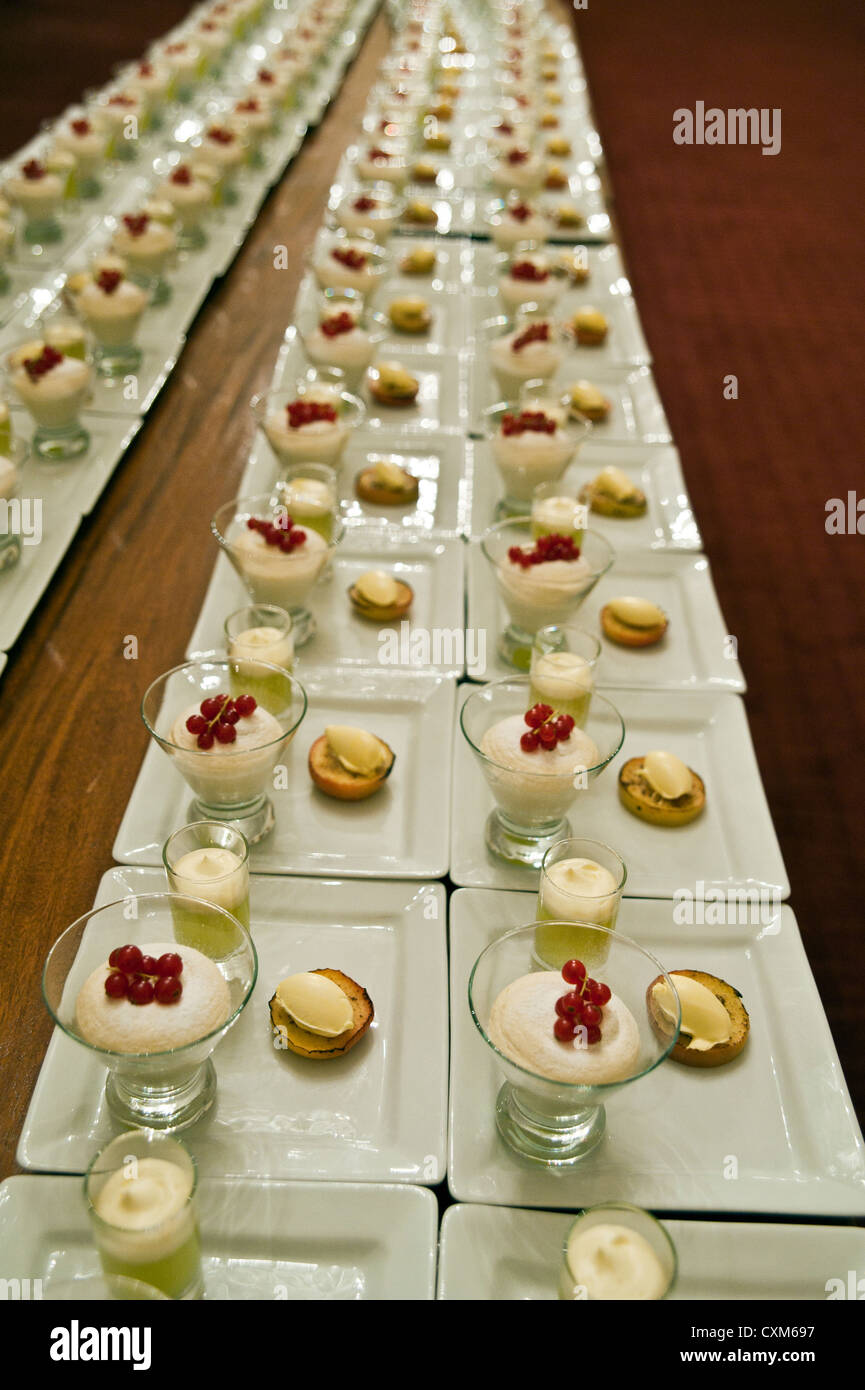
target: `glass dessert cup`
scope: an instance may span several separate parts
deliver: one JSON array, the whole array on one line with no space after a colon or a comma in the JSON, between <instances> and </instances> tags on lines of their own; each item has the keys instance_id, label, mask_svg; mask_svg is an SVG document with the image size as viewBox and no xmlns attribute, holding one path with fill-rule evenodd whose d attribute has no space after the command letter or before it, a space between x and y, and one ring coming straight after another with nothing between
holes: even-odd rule
<instances>
[{"instance_id":1,"label":"glass dessert cup","mask_svg":"<svg viewBox=\"0 0 865 1390\"><path fill-rule=\"evenodd\" d=\"M285 466L281 469L275 490L296 524L316 531L329 543L333 537L334 523L340 511L338 477L337 470L329 464L302 462Z\"/></svg>"},{"instance_id":2,"label":"glass dessert cup","mask_svg":"<svg viewBox=\"0 0 865 1390\"><path fill-rule=\"evenodd\" d=\"M481 539L481 550L494 571L500 597L508 613L509 621L497 644L498 653L504 661L520 670L528 670L534 637L540 628L568 625L598 581L612 565L615 554L608 542L594 530L585 530L580 548L580 558L586 561L588 569L575 575L572 583L548 583L531 568L525 570L509 561L508 552L513 547L531 547L533 543L530 517L507 519L490 527Z\"/></svg>"},{"instance_id":3,"label":"glass dessert cup","mask_svg":"<svg viewBox=\"0 0 865 1390\"><path fill-rule=\"evenodd\" d=\"M309 528L309 535L316 538L286 556L277 546L261 546L257 552L248 549L246 538L249 532L248 521L252 518L266 518L278 525L285 525L291 513L278 495L263 494L252 497L237 499L222 506L211 520L211 529L245 584L254 603L276 605L290 614L294 649L310 640L316 632L316 620L306 605L307 596L324 571L344 533L344 522L334 516L330 539L326 540L319 531Z\"/></svg>"},{"instance_id":4,"label":"glass dessert cup","mask_svg":"<svg viewBox=\"0 0 865 1390\"><path fill-rule=\"evenodd\" d=\"M137 1282L158 1290L166 1298L186 1301L201 1298L204 1292L199 1227L196 1164L182 1142L147 1127L117 1136L90 1162L83 1185L85 1205L105 1278ZM118 1193L135 1186L152 1188L154 1171L159 1172L163 1174L175 1173L180 1192L189 1189L184 1201L172 1200L168 1211L148 1225L130 1224L127 1208L120 1213L127 1221L112 1220L99 1212L100 1202L107 1196L116 1201ZM131 1189L126 1200L134 1205Z\"/></svg>"},{"instance_id":5,"label":"glass dessert cup","mask_svg":"<svg viewBox=\"0 0 865 1390\"><path fill-rule=\"evenodd\" d=\"M388 268L388 256L384 248L375 244L370 235L360 232L351 236L338 232L327 245L306 253L305 263L312 272L320 290L342 291L349 288L367 299L381 285ZM365 257L364 263L358 266L346 265L331 254L335 250L350 251L354 248Z\"/></svg>"},{"instance_id":6,"label":"glass dessert cup","mask_svg":"<svg viewBox=\"0 0 865 1390\"><path fill-rule=\"evenodd\" d=\"M344 195L335 210L334 218L350 237L365 235L371 236L374 243L379 246L391 235L406 207L406 200L395 194L393 185L385 182L379 182L363 188L357 188ZM357 211L353 205L365 195L375 201L375 207Z\"/></svg>"},{"instance_id":7,"label":"glass dessert cup","mask_svg":"<svg viewBox=\"0 0 865 1390\"><path fill-rule=\"evenodd\" d=\"M269 833L276 819L268 792L276 766L282 762L291 741L306 712L307 700L303 687L288 672L264 662L204 658L177 666L155 680L146 691L141 704L142 719L155 742L171 760L195 795L188 811L189 821L212 820L225 822L240 830L250 844L256 844ZM245 682L251 675L254 680L268 679L274 694L255 712L275 735L263 742L237 747L237 743L215 744L207 750L198 746L195 737L186 738L185 718L206 699L221 694L239 695L247 692Z\"/></svg>"},{"instance_id":8,"label":"glass dessert cup","mask_svg":"<svg viewBox=\"0 0 865 1390\"><path fill-rule=\"evenodd\" d=\"M584 727L589 710L597 673L596 669L601 652L601 643L595 636L577 627L552 625L541 629L535 634L530 655L530 673L531 677L530 706L539 703L551 704L558 713L571 715L579 727Z\"/></svg>"},{"instance_id":9,"label":"glass dessert cup","mask_svg":"<svg viewBox=\"0 0 865 1390\"><path fill-rule=\"evenodd\" d=\"M243 833L234 826L218 821L200 821L187 824L172 834L163 846L162 859L171 892L181 896L203 899L224 909L250 932L249 879L249 845ZM198 915L179 904L173 904L173 912L178 942L202 950L200 943L205 938L206 953L218 958L222 944L228 954L233 946L230 932L221 944L211 925L203 930ZM225 872L205 872L186 857L201 851L227 851L236 863L226 862Z\"/></svg>"},{"instance_id":10,"label":"glass dessert cup","mask_svg":"<svg viewBox=\"0 0 865 1390\"><path fill-rule=\"evenodd\" d=\"M499 315L483 322L478 335L479 342L485 350L490 369L504 398L508 400L519 400L530 383L538 394L543 394L543 386L552 380L564 360L569 343L568 337L552 316L535 303L526 302L510 316ZM530 341L513 351L510 344L533 326L546 325L547 337Z\"/></svg>"},{"instance_id":11,"label":"glass dessert cup","mask_svg":"<svg viewBox=\"0 0 865 1390\"><path fill-rule=\"evenodd\" d=\"M3 370L12 391L31 416L35 426L31 442L34 453L45 460L60 462L79 457L89 449L91 440L89 432L80 422L80 413L90 398L93 379L92 365L84 353L64 353L64 358L74 363L73 377L64 366L64 381L57 378L51 381L51 372L34 382L23 367L16 367L13 359L22 348L41 340L37 326L32 337L24 342L4 349L2 360Z\"/></svg>"},{"instance_id":12,"label":"glass dessert cup","mask_svg":"<svg viewBox=\"0 0 865 1390\"><path fill-rule=\"evenodd\" d=\"M245 657L253 662L264 661L291 673L294 663L293 627L290 613L276 605L254 604L235 611L225 621L224 630L229 658L238 662L238 680L255 680L254 672L243 664ZM249 692L265 706L280 698L279 691L272 688L267 677L258 689L252 688Z\"/></svg>"},{"instance_id":13,"label":"glass dessert cup","mask_svg":"<svg viewBox=\"0 0 865 1390\"><path fill-rule=\"evenodd\" d=\"M591 968L604 963L592 954L599 944L592 935L585 936L577 924L588 921L611 931L615 930L622 895L627 878L626 866L620 855L604 842L588 838L572 837L558 842L546 852L541 867L537 911L538 925L534 947L534 960L541 968L560 970L567 960L578 958ZM593 891L587 884L572 889L556 881L555 866L573 858L588 860L608 871L615 886L611 892Z\"/></svg>"},{"instance_id":14,"label":"glass dessert cup","mask_svg":"<svg viewBox=\"0 0 865 1390\"><path fill-rule=\"evenodd\" d=\"M532 490L531 505L532 537L536 539L543 535L555 533L571 536L577 546L581 545L584 532L588 523L588 506L579 500L575 486L557 480L539 484Z\"/></svg>"},{"instance_id":15,"label":"glass dessert cup","mask_svg":"<svg viewBox=\"0 0 865 1390\"><path fill-rule=\"evenodd\" d=\"M284 388L252 398L251 405L255 420L264 433L281 467L287 467L300 462L319 462L338 468L352 431L363 422L366 412L362 401L346 389L343 374L337 369L313 369L309 375ZM324 422L332 427L317 429L318 421L294 430L287 423L287 408L291 402L305 400L314 403L333 404L337 420Z\"/></svg>"},{"instance_id":16,"label":"glass dessert cup","mask_svg":"<svg viewBox=\"0 0 865 1390\"><path fill-rule=\"evenodd\" d=\"M468 987L469 1008L478 1031L493 1054L504 1081L496 1100L496 1125L504 1141L523 1158L555 1170L576 1165L600 1143L605 1129L605 1102L624 1086L650 1073L665 1059L679 1034L680 1016L667 1032L656 1032L648 1014L647 995L650 986L659 979L673 988L660 962L634 940L591 923L580 924L584 933L598 936L595 955L605 961L597 976L629 1010L636 1023L640 1048L628 1074L608 1082L580 1083L553 1079L522 1066L500 1051L487 1032L492 1006L504 988L534 970L533 952L537 923L533 922L499 936L481 952L471 972ZM553 1036L555 1013L551 1007L548 1031ZM569 988L562 979L562 994Z\"/></svg>"},{"instance_id":17,"label":"glass dessert cup","mask_svg":"<svg viewBox=\"0 0 865 1390\"><path fill-rule=\"evenodd\" d=\"M142 318L152 302L152 292L141 285L130 280L139 296L145 296L144 300L124 315L100 316L87 312L81 299L74 301L75 312L88 331L93 341L93 364L98 375L110 379L137 372L142 360L142 350L136 341Z\"/></svg>"},{"instance_id":18,"label":"glass dessert cup","mask_svg":"<svg viewBox=\"0 0 865 1390\"><path fill-rule=\"evenodd\" d=\"M596 1301L588 1287L577 1283L569 1258L570 1245L576 1234L601 1224L625 1227L646 1241L656 1258L667 1283L658 1295L658 1299L664 1299L672 1292L678 1274L678 1263L675 1245L664 1225L648 1211L626 1202L611 1201L597 1204L585 1209L577 1215L568 1231L563 1244L563 1256L559 1284L559 1299L567 1301Z\"/></svg>"},{"instance_id":19,"label":"glass dessert cup","mask_svg":"<svg viewBox=\"0 0 865 1390\"><path fill-rule=\"evenodd\" d=\"M520 417L521 412L533 407L520 404L500 402L483 412L483 430L504 490L496 508L496 519L529 516L532 511L534 496L540 485L552 486L562 478L591 431L591 424L587 421L579 422L567 416L558 402L548 401L547 407L561 417L554 433L527 430L521 434L508 437L501 432L505 415ZM535 408L541 410L544 403L539 399Z\"/></svg>"},{"instance_id":20,"label":"glass dessert cup","mask_svg":"<svg viewBox=\"0 0 865 1390\"><path fill-rule=\"evenodd\" d=\"M528 677L509 677L474 689L463 704L460 715L460 728L478 761L496 804L485 825L485 842L492 854L510 863L539 869L549 848L574 834L566 816L577 798L599 776L622 747L625 725L616 707L606 697L595 694L584 731L598 750L598 761L588 768L578 764L563 773L536 772L493 760L482 749L483 736L494 724L517 715L523 716L530 707L530 683Z\"/></svg>"},{"instance_id":21,"label":"glass dessert cup","mask_svg":"<svg viewBox=\"0 0 865 1390\"><path fill-rule=\"evenodd\" d=\"M317 313L307 311L301 314L298 324L306 354L310 361L322 374L339 373L336 383L342 382L349 390L355 391L362 382L366 371L387 335L381 316L367 311L365 298L353 289L326 289L320 293ZM342 311L349 313L354 321L354 328L366 336L359 340L351 333L338 335L328 338L321 326L322 320L338 315Z\"/></svg>"},{"instance_id":22,"label":"glass dessert cup","mask_svg":"<svg viewBox=\"0 0 865 1390\"><path fill-rule=\"evenodd\" d=\"M62 933L48 955L42 975L42 996L55 1024L108 1070L104 1094L112 1116L126 1128L147 1127L162 1131L177 1131L196 1123L214 1103L217 1077L210 1055L246 1005L257 979L257 955L247 930L225 910L205 901L169 893L154 893L128 897L86 913ZM76 1000L85 981L118 946L129 944L141 946L177 940L174 910L179 907L197 915L202 940L198 948L205 956L209 929L220 944L220 958L210 957L227 984L230 999L229 1014L221 1024L198 1039L177 1047L144 1053L111 1051L90 1043L80 1030L76 1018ZM143 1007L165 1007L154 1002Z\"/></svg>"}]
</instances>

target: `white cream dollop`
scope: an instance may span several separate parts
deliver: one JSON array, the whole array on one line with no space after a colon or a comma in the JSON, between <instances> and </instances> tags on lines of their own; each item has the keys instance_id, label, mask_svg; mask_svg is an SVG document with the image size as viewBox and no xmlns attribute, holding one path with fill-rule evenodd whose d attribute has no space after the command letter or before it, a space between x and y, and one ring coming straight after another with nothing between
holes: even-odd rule
<instances>
[{"instance_id":1,"label":"white cream dollop","mask_svg":"<svg viewBox=\"0 0 865 1390\"><path fill-rule=\"evenodd\" d=\"M649 600L633 596L619 596L609 600L609 608L614 617L629 626L640 628L651 628L665 623L665 616L662 610Z\"/></svg>"},{"instance_id":2,"label":"white cream dollop","mask_svg":"<svg viewBox=\"0 0 865 1390\"><path fill-rule=\"evenodd\" d=\"M355 581L355 590L369 602L377 606L387 607L396 602L399 596L399 587L395 579L384 571L378 570L372 570L366 572Z\"/></svg>"},{"instance_id":3,"label":"white cream dollop","mask_svg":"<svg viewBox=\"0 0 865 1390\"><path fill-rule=\"evenodd\" d=\"M112 1172L95 1198L94 1206L98 1216L110 1226L129 1231L143 1231L171 1220L181 1211L191 1194L193 1177L178 1165L164 1159L144 1157L137 1159L134 1170L118 1169Z\"/></svg>"},{"instance_id":4,"label":"white cream dollop","mask_svg":"<svg viewBox=\"0 0 865 1390\"><path fill-rule=\"evenodd\" d=\"M732 1031L730 1017L722 1003L705 985L689 976L675 974L670 976L681 1007L681 1032L690 1035L688 1047L696 1051L706 1051L716 1045L729 1041ZM671 1024L675 1025L677 1012L675 1001L671 997L672 991L665 980L661 980L653 988L653 1000L662 1014Z\"/></svg>"},{"instance_id":5,"label":"white cream dollop","mask_svg":"<svg viewBox=\"0 0 865 1390\"><path fill-rule=\"evenodd\" d=\"M644 1236L630 1227L612 1222L599 1222L595 1224L577 1224L570 1237L566 1253L567 1264L575 1285L585 1290L589 1300L657 1300L663 1297L668 1285L668 1278L658 1257Z\"/></svg>"},{"instance_id":6,"label":"white cream dollop","mask_svg":"<svg viewBox=\"0 0 865 1390\"><path fill-rule=\"evenodd\" d=\"M284 979L277 987L276 995L277 1000L296 1023L308 1031L326 1037L336 1037L347 1031L352 1025L353 1015L350 1001L342 989L326 976L313 972L303 972Z\"/></svg>"},{"instance_id":7,"label":"white cream dollop","mask_svg":"<svg viewBox=\"0 0 865 1390\"><path fill-rule=\"evenodd\" d=\"M653 790L667 800L674 800L688 792L692 784L692 775L689 768L675 755L666 751L651 751L645 755L643 762L643 775Z\"/></svg>"}]
</instances>

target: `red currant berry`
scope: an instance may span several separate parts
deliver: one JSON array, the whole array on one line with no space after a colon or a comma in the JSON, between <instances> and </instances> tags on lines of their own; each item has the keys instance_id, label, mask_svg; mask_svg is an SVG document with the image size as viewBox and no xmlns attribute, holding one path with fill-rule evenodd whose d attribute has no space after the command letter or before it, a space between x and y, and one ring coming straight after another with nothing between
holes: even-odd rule
<instances>
[{"instance_id":1,"label":"red currant berry","mask_svg":"<svg viewBox=\"0 0 865 1390\"><path fill-rule=\"evenodd\" d=\"M520 745L523 751L528 752L532 752L537 751L539 744L538 734L530 730L522 735L520 741Z\"/></svg>"},{"instance_id":2,"label":"red currant berry","mask_svg":"<svg viewBox=\"0 0 865 1390\"><path fill-rule=\"evenodd\" d=\"M601 1038L601 1030L599 1026L594 1025L592 1026L587 1026L586 1033L586 1040L589 1045L597 1044Z\"/></svg>"},{"instance_id":3,"label":"red currant berry","mask_svg":"<svg viewBox=\"0 0 865 1390\"><path fill-rule=\"evenodd\" d=\"M237 734L236 729L233 724L225 722L221 722L216 725L215 730L216 739L222 744L228 744L232 743L236 740Z\"/></svg>"},{"instance_id":4,"label":"red currant berry","mask_svg":"<svg viewBox=\"0 0 865 1390\"><path fill-rule=\"evenodd\" d=\"M107 995L111 998L119 999L126 996L128 989L128 983L126 975L120 971L113 971L106 978L104 988Z\"/></svg>"},{"instance_id":5,"label":"red currant berry","mask_svg":"<svg viewBox=\"0 0 865 1390\"><path fill-rule=\"evenodd\" d=\"M175 1003L180 999L183 988L181 980L172 974L158 978L155 987L155 996L158 1003L166 1005Z\"/></svg>"},{"instance_id":6,"label":"red currant berry","mask_svg":"<svg viewBox=\"0 0 865 1390\"><path fill-rule=\"evenodd\" d=\"M138 947L131 944L126 944L116 952L116 964L118 968L128 974L134 974L140 970L143 957L142 953Z\"/></svg>"},{"instance_id":7,"label":"red currant berry","mask_svg":"<svg viewBox=\"0 0 865 1390\"><path fill-rule=\"evenodd\" d=\"M546 704L540 704L534 707L541 716L542 721L548 720L554 712L552 708Z\"/></svg>"},{"instance_id":8,"label":"red currant berry","mask_svg":"<svg viewBox=\"0 0 865 1390\"><path fill-rule=\"evenodd\" d=\"M136 978L129 987L128 994L131 1003L138 1005L145 1005L151 1003L154 997L154 986L150 979L144 978Z\"/></svg>"},{"instance_id":9,"label":"red currant berry","mask_svg":"<svg viewBox=\"0 0 865 1390\"><path fill-rule=\"evenodd\" d=\"M180 976L183 969L183 962L181 956L175 952L168 952L159 957L156 963L156 972L160 977L173 976Z\"/></svg>"},{"instance_id":10,"label":"red currant berry","mask_svg":"<svg viewBox=\"0 0 865 1390\"><path fill-rule=\"evenodd\" d=\"M257 703L253 696L246 694L238 696L235 702L235 707L241 717L247 717L251 715L257 707Z\"/></svg>"},{"instance_id":11,"label":"red currant berry","mask_svg":"<svg viewBox=\"0 0 865 1390\"><path fill-rule=\"evenodd\" d=\"M600 1009L596 1004L589 1002L584 1002L582 1012L582 1017L583 1021L588 1028L600 1025L602 1015Z\"/></svg>"},{"instance_id":12,"label":"red currant berry","mask_svg":"<svg viewBox=\"0 0 865 1390\"><path fill-rule=\"evenodd\" d=\"M575 1025L570 1019L563 1017L558 1017L554 1025L554 1033L556 1038L561 1042L567 1042L573 1040L575 1033Z\"/></svg>"},{"instance_id":13,"label":"red currant berry","mask_svg":"<svg viewBox=\"0 0 865 1390\"><path fill-rule=\"evenodd\" d=\"M587 992L591 1002L599 1007L605 1006L611 1000L611 991L609 986L604 983L592 980Z\"/></svg>"},{"instance_id":14,"label":"red currant berry","mask_svg":"<svg viewBox=\"0 0 865 1390\"><path fill-rule=\"evenodd\" d=\"M198 735L197 746L203 750L208 750L214 745L214 734L208 730Z\"/></svg>"},{"instance_id":15,"label":"red currant berry","mask_svg":"<svg viewBox=\"0 0 865 1390\"><path fill-rule=\"evenodd\" d=\"M537 729L544 721L544 716L542 713L542 706L537 705L525 712L524 719L525 723L532 729Z\"/></svg>"},{"instance_id":16,"label":"red currant berry","mask_svg":"<svg viewBox=\"0 0 865 1390\"><path fill-rule=\"evenodd\" d=\"M201 714L208 722L214 719L218 716L222 705L222 701L220 697L210 697L201 702L200 709Z\"/></svg>"},{"instance_id":17,"label":"red currant berry","mask_svg":"<svg viewBox=\"0 0 865 1390\"><path fill-rule=\"evenodd\" d=\"M582 1015L583 1002L579 994L572 990L561 997L562 1013L576 1020L580 1020Z\"/></svg>"},{"instance_id":18,"label":"red currant berry","mask_svg":"<svg viewBox=\"0 0 865 1390\"><path fill-rule=\"evenodd\" d=\"M186 727L189 732L197 735L204 731L207 726L207 720L200 714L190 716L186 722Z\"/></svg>"},{"instance_id":19,"label":"red currant berry","mask_svg":"<svg viewBox=\"0 0 865 1390\"><path fill-rule=\"evenodd\" d=\"M232 725L237 723L240 717L240 715L236 707L232 706L225 711L222 716L222 721Z\"/></svg>"},{"instance_id":20,"label":"red currant berry","mask_svg":"<svg viewBox=\"0 0 865 1390\"><path fill-rule=\"evenodd\" d=\"M556 744L557 740L556 730L552 725L545 723L538 731L538 737L543 748L548 750L553 748Z\"/></svg>"},{"instance_id":21,"label":"red currant berry","mask_svg":"<svg viewBox=\"0 0 865 1390\"><path fill-rule=\"evenodd\" d=\"M144 955L139 970L140 975L152 976L157 974L157 959L150 955Z\"/></svg>"},{"instance_id":22,"label":"red currant berry","mask_svg":"<svg viewBox=\"0 0 865 1390\"><path fill-rule=\"evenodd\" d=\"M120 969L119 960L119 955L122 948L115 948L111 953L108 959L108 964L113 968Z\"/></svg>"},{"instance_id":23,"label":"red currant berry","mask_svg":"<svg viewBox=\"0 0 865 1390\"><path fill-rule=\"evenodd\" d=\"M581 984L585 978L587 973L585 965L580 961L576 959L572 959L567 961L562 969L562 976L565 981L570 984L575 985Z\"/></svg>"}]
</instances>

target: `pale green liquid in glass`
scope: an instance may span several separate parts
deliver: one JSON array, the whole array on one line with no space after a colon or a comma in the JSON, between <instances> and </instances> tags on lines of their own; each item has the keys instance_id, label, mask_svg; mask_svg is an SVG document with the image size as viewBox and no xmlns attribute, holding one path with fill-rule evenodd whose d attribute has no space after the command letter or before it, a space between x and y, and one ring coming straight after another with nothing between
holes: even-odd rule
<instances>
[{"instance_id":1,"label":"pale green liquid in glass","mask_svg":"<svg viewBox=\"0 0 865 1390\"><path fill-rule=\"evenodd\" d=\"M296 526L317 531L328 544L332 542L334 519L332 513L309 515L303 513L302 508L300 510L296 503L291 503L291 515Z\"/></svg>"},{"instance_id":2,"label":"pale green liquid in glass","mask_svg":"<svg viewBox=\"0 0 865 1390\"><path fill-rule=\"evenodd\" d=\"M602 965L609 955L609 941L581 926L564 923L552 917L539 900L537 915L539 922L551 922L550 926L540 925L535 930L534 952L538 962L559 971L568 960L578 959L591 968ZM617 903L611 912L609 921L599 921L598 925L614 928L618 909Z\"/></svg>"},{"instance_id":3,"label":"pale green liquid in glass","mask_svg":"<svg viewBox=\"0 0 865 1390\"><path fill-rule=\"evenodd\" d=\"M195 1227L182 1245L171 1254L150 1262L138 1262L113 1257L100 1250L100 1259L105 1275L116 1275L141 1281L159 1290L171 1298L178 1298L199 1281L201 1256L199 1231Z\"/></svg>"},{"instance_id":4,"label":"pale green liquid in glass","mask_svg":"<svg viewBox=\"0 0 865 1390\"><path fill-rule=\"evenodd\" d=\"M551 704L557 714L568 714L572 716L579 727L583 728L588 717L592 691L584 691L574 698L570 699L553 699L540 693L532 683L530 683L529 700L528 708L531 709L535 704L542 703Z\"/></svg>"},{"instance_id":5,"label":"pale green liquid in glass","mask_svg":"<svg viewBox=\"0 0 865 1390\"><path fill-rule=\"evenodd\" d=\"M544 535L557 534L570 535L577 547L581 546L583 540L584 528L570 528L563 533L561 528L539 522L533 518L531 522L531 535L535 540Z\"/></svg>"},{"instance_id":6,"label":"pale green liquid in glass","mask_svg":"<svg viewBox=\"0 0 865 1390\"><path fill-rule=\"evenodd\" d=\"M257 704L269 712L277 716L282 715L285 710L288 696L286 679L276 674L257 676L251 676L231 670L229 682L231 697L236 698L242 694L248 694L254 697Z\"/></svg>"},{"instance_id":7,"label":"pale green liquid in glass","mask_svg":"<svg viewBox=\"0 0 865 1390\"><path fill-rule=\"evenodd\" d=\"M197 950L214 960L223 959L239 946L239 934L231 925L215 915L203 921L200 915L193 909L172 902L172 915L174 920L176 939L179 944ZM250 925L249 894L241 902L226 909L249 931ZM199 896L205 896L202 889L198 887Z\"/></svg>"}]
</instances>

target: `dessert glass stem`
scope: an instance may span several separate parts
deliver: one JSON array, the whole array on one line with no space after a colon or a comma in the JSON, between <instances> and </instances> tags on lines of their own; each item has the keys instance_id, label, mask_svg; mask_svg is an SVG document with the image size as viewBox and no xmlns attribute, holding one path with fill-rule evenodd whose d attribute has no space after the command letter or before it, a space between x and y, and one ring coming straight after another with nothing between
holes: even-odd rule
<instances>
[{"instance_id":1,"label":"dessert glass stem","mask_svg":"<svg viewBox=\"0 0 865 1390\"><path fill-rule=\"evenodd\" d=\"M61 461L79 457L88 450L90 443L90 434L81 424L77 424L61 428L52 428L40 426L35 430L32 441L34 452L42 458L53 461Z\"/></svg>"},{"instance_id":2,"label":"dessert glass stem","mask_svg":"<svg viewBox=\"0 0 865 1390\"><path fill-rule=\"evenodd\" d=\"M535 634L523 630L513 623L509 623L499 637L497 648L498 654L505 663L521 671L529 671L531 663L531 652Z\"/></svg>"},{"instance_id":3,"label":"dessert glass stem","mask_svg":"<svg viewBox=\"0 0 865 1390\"><path fill-rule=\"evenodd\" d=\"M499 1092L496 1103L496 1122L499 1132L506 1143L523 1157L548 1167L567 1167L578 1163L600 1143L605 1129L605 1111L603 1106L588 1106L577 1111L558 1113L552 1103L549 1109L539 1110L536 1098L506 1082Z\"/></svg>"},{"instance_id":4,"label":"dessert glass stem","mask_svg":"<svg viewBox=\"0 0 865 1390\"><path fill-rule=\"evenodd\" d=\"M313 637L317 630L316 620L310 610L304 607L288 609L292 625L292 633L295 649L303 645ZM323 570L318 582L332 578L332 568L329 576Z\"/></svg>"},{"instance_id":5,"label":"dessert glass stem","mask_svg":"<svg viewBox=\"0 0 865 1390\"><path fill-rule=\"evenodd\" d=\"M129 1128L149 1128L165 1132L177 1132L193 1125L209 1110L215 1100L217 1084L214 1063L209 1059L201 1065L175 1074L167 1081L148 1084L118 1072L111 1073L107 1079L105 1091L107 1104L114 1118Z\"/></svg>"},{"instance_id":6,"label":"dessert glass stem","mask_svg":"<svg viewBox=\"0 0 865 1390\"><path fill-rule=\"evenodd\" d=\"M63 230L56 218L52 217L44 220L28 221L25 226L23 233L24 239L28 244L36 246L41 245L53 244L61 240L63 235Z\"/></svg>"},{"instance_id":7,"label":"dessert glass stem","mask_svg":"<svg viewBox=\"0 0 865 1390\"><path fill-rule=\"evenodd\" d=\"M488 817L485 828L485 840L488 848L496 857L515 864L540 869L545 855L551 846L572 834L568 819L558 820L529 828L515 824L499 809L494 809Z\"/></svg>"},{"instance_id":8,"label":"dessert glass stem","mask_svg":"<svg viewBox=\"0 0 865 1390\"><path fill-rule=\"evenodd\" d=\"M121 347L105 347L97 346L94 352L94 358L96 369L99 375L110 378L121 376L135 372L141 364L142 355L140 347L132 344Z\"/></svg>"},{"instance_id":9,"label":"dessert glass stem","mask_svg":"<svg viewBox=\"0 0 865 1390\"><path fill-rule=\"evenodd\" d=\"M263 794L247 804L240 806L224 807L214 806L197 798L191 802L187 813L189 821L212 820L220 821L237 829L243 834L250 845L258 843L270 833L275 823L275 813L271 800Z\"/></svg>"}]
</instances>

